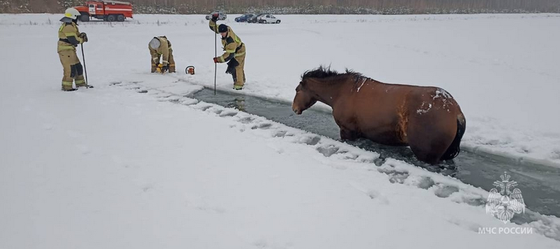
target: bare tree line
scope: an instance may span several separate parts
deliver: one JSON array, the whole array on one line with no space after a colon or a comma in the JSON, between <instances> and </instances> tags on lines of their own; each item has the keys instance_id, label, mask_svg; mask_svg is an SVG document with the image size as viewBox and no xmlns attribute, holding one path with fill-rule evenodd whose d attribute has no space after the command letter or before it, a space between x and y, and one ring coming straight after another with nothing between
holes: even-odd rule
<instances>
[{"instance_id":1,"label":"bare tree line","mask_svg":"<svg viewBox=\"0 0 560 249\"><path fill-rule=\"evenodd\" d=\"M514 13L543 12L560 13L560 0L310 0L306 1L290 0L130 0L136 8L136 13L178 13L199 14L218 9L231 13L240 13L250 11L269 11L277 13L294 14L306 13L333 14L411 14L434 13ZM82 5L86 1L72 0L0 0L0 13L59 12L70 6Z\"/></svg>"}]
</instances>

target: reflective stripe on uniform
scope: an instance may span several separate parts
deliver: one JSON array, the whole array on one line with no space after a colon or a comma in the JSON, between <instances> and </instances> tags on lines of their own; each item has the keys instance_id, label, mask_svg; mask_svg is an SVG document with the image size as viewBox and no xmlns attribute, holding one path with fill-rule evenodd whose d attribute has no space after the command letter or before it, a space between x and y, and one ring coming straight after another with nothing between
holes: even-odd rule
<instances>
[{"instance_id":1,"label":"reflective stripe on uniform","mask_svg":"<svg viewBox=\"0 0 560 249\"><path fill-rule=\"evenodd\" d=\"M70 36L76 36L76 33L72 32L70 33L64 33L67 37Z\"/></svg>"},{"instance_id":2,"label":"reflective stripe on uniform","mask_svg":"<svg viewBox=\"0 0 560 249\"><path fill-rule=\"evenodd\" d=\"M77 85L84 84L85 84L85 80L81 79L83 80L75 80L75 82Z\"/></svg>"},{"instance_id":3,"label":"reflective stripe on uniform","mask_svg":"<svg viewBox=\"0 0 560 249\"><path fill-rule=\"evenodd\" d=\"M70 86L71 87L73 83L71 82L66 81L62 81L62 85L65 86Z\"/></svg>"},{"instance_id":4,"label":"reflective stripe on uniform","mask_svg":"<svg viewBox=\"0 0 560 249\"><path fill-rule=\"evenodd\" d=\"M227 53L235 53L236 50L235 49L233 50L226 50Z\"/></svg>"},{"instance_id":5,"label":"reflective stripe on uniform","mask_svg":"<svg viewBox=\"0 0 560 249\"><path fill-rule=\"evenodd\" d=\"M61 45L59 46L58 47L58 51L67 50L73 50L76 48L73 46Z\"/></svg>"},{"instance_id":6,"label":"reflective stripe on uniform","mask_svg":"<svg viewBox=\"0 0 560 249\"><path fill-rule=\"evenodd\" d=\"M234 55L234 57L238 57L246 54L244 53L246 52L241 52L243 53L238 53Z\"/></svg>"},{"instance_id":7,"label":"reflective stripe on uniform","mask_svg":"<svg viewBox=\"0 0 560 249\"><path fill-rule=\"evenodd\" d=\"M224 60L223 56L219 56L221 57L218 57L218 61L223 62L224 62Z\"/></svg>"}]
</instances>

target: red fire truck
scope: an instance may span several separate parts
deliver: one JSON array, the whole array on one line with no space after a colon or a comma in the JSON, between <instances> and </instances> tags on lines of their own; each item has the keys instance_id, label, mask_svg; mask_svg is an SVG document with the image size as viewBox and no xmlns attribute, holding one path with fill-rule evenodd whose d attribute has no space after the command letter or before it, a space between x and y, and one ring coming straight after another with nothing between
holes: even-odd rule
<instances>
[{"instance_id":1,"label":"red fire truck","mask_svg":"<svg viewBox=\"0 0 560 249\"><path fill-rule=\"evenodd\" d=\"M81 14L80 21L86 22L93 18L101 19L105 21L111 21L109 22L117 21L121 22L128 18L132 18L133 12L132 8L132 4L128 2L114 1L89 1L83 6L77 6L73 8L77 9Z\"/></svg>"}]
</instances>

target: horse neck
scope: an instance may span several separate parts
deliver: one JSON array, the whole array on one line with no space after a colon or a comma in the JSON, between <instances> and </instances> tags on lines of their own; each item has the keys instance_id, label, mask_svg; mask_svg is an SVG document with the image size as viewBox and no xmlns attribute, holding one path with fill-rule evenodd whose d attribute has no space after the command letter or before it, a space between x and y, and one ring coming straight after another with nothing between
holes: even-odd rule
<instances>
[{"instance_id":1,"label":"horse neck","mask_svg":"<svg viewBox=\"0 0 560 249\"><path fill-rule=\"evenodd\" d=\"M345 86L345 83L341 82L329 82L337 79L313 79L308 81L308 86L309 90L315 94L315 98L319 101L324 103L332 107L337 100L343 92L342 90Z\"/></svg>"}]
</instances>

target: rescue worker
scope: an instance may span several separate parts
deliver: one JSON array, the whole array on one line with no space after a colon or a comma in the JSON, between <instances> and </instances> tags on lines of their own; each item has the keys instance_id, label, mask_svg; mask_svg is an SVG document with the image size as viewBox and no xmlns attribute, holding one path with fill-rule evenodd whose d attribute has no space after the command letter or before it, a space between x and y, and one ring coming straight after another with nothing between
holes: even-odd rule
<instances>
[{"instance_id":1,"label":"rescue worker","mask_svg":"<svg viewBox=\"0 0 560 249\"><path fill-rule=\"evenodd\" d=\"M233 89L238 90L242 90L245 80L244 66L246 49L244 44L239 37L235 34L231 28L224 24L217 25L216 21L219 15L218 13L214 13L209 23L210 29L221 35L221 39L224 51L225 51L220 57L213 57L214 63L222 63L227 62L228 66L226 73L231 73L234 81Z\"/></svg>"},{"instance_id":2,"label":"rescue worker","mask_svg":"<svg viewBox=\"0 0 560 249\"><path fill-rule=\"evenodd\" d=\"M170 41L164 36L159 36L153 38L149 43L149 49L151 56L151 72L153 73L157 71L163 73L167 71L171 73L176 73L174 58L173 57L173 52ZM161 57L161 63L159 62Z\"/></svg>"},{"instance_id":3,"label":"rescue worker","mask_svg":"<svg viewBox=\"0 0 560 249\"><path fill-rule=\"evenodd\" d=\"M74 8L68 8L65 12L65 16L59 21L63 22L58 31L58 35L59 39L57 49L61 63L63 67L62 90L65 91L72 91L77 90L78 87L88 87L87 83L84 79L83 74L83 67L78 58L76 52L76 48L78 45L88 41L87 33L80 33L77 24L80 13ZM73 88L73 84L74 82L77 88Z\"/></svg>"}]
</instances>

